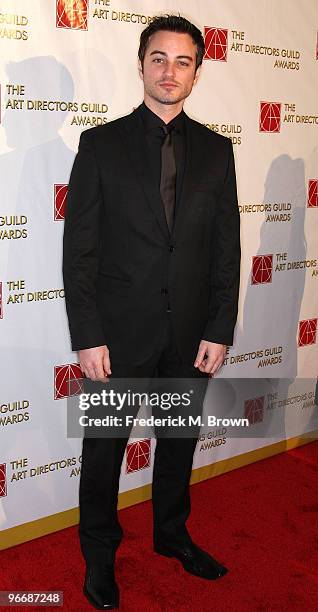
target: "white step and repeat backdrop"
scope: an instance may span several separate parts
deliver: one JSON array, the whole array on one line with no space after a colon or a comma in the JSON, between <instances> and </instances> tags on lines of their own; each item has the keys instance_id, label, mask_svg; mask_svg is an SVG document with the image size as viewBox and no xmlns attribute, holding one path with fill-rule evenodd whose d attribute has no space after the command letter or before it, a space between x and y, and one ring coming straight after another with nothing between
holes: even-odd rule
<instances>
[{"instance_id":1,"label":"white step and repeat backdrop","mask_svg":"<svg viewBox=\"0 0 318 612\"><path fill-rule=\"evenodd\" d=\"M68 180L81 131L128 113L142 101L142 85L137 72L137 53L140 32L156 14L179 12L200 27L205 34L206 50L201 77L184 109L190 116L233 140L236 161L243 250L239 317L234 346L230 348L218 384L210 383L206 399L211 413L249 417L251 424L248 437L232 434L228 424L203 428L195 456L194 469L316 429L317 425L315 399L317 371L318 263L318 110L317 87L318 53L317 41L318 11L317 0L292 3L288 0L225 0L221 3L192 0L0 0L0 85L1 89L0 158L1 203L0 208L0 316L1 352L0 420L0 528L4 530L76 507L80 468L81 440L66 438L66 405L70 379L81 378L76 355L70 349L61 272L61 249ZM146 430L142 440L131 440L122 466L121 493L150 483L155 442Z\"/></svg>"}]
</instances>

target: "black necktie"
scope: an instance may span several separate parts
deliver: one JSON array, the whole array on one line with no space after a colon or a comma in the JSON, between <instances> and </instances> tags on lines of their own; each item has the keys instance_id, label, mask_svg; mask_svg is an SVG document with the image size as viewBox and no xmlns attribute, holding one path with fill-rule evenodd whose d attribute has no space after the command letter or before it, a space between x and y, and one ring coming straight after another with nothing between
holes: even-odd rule
<instances>
[{"instance_id":1,"label":"black necktie","mask_svg":"<svg viewBox=\"0 0 318 612\"><path fill-rule=\"evenodd\" d=\"M169 229L171 234L173 225L176 193L176 163L174 149L171 134L172 129L173 131L173 126L168 129L167 126L162 126L165 136L161 150L161 167L160 190L161 195L165 210L166 218Z\"/></svg>"}]
</instances>

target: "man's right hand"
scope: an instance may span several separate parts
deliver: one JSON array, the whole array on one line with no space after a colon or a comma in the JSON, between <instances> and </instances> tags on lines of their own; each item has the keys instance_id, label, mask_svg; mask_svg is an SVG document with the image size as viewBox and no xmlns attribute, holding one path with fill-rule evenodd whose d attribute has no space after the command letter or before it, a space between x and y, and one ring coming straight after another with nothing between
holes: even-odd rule
<instances>
[{"instance_id":1,"label":"man's right hand","mask_svg":"<svg viewBox=\"0 0 318 612\"><path fill-rule=\"evenodd\" d=\"M80 366L86 377L94 381L108 382L108 377L111 373L111 367L108 347L105 345L97 347L79 350L78 352L79 356Z\"/></svg>"}]
</instances>

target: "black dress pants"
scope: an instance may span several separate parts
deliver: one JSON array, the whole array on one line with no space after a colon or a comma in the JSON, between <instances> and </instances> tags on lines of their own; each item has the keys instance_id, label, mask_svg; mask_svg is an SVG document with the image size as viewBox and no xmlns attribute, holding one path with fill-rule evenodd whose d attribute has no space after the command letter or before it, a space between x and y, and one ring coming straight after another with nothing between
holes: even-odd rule
<instances>
[{"instance_id":1,"label":"black dress pants","mask_svg":"<svg viewBox=\"0 0 318 612\"><path fill-rule=\"evenodd\" d=\"M79 498L80 506L80 517L79 532L81 548L85 560L89 562L112 562L123 535L117 512L118 492L121 467L129 434L125 437L100 438L96 437L84 437L83 442ZM159 541L166 544L181 544L191 541L185 524L190 512L189 482L191 474L193 458L200 427L197 426L193 437L172 437L173 433L163 436L157 435L152 482L153 528L154 542ZM140 366L111 363L112 377L157 380L160 387L160 378L187 379L195 379L199 407L197 412L201 413L209 375L201 372L191 364L182 363L175 345L169 311L163 331L161 344L150 359Z\"/></svg>"}]
</instances>

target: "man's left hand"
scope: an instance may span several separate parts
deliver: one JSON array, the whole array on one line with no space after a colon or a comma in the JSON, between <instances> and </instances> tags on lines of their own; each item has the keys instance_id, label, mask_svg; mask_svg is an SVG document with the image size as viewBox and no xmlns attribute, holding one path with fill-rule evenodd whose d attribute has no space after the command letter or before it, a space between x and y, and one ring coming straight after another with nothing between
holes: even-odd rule
<instances>
[{"instance_id":1,"label":"man's left hand","mask_svg":"<svg viewBox=\"0 0 318 612\"><path fill-rule=\"evenodd\" d=\"M198 351L196 359L194 363L194 367L198 367L200 371L213 375L217 372L223 363L226 355L227 345L206 341L207 340L201 340Z\"/></svg>"}]
</instances>

